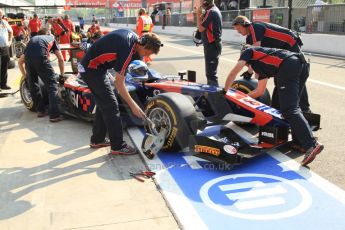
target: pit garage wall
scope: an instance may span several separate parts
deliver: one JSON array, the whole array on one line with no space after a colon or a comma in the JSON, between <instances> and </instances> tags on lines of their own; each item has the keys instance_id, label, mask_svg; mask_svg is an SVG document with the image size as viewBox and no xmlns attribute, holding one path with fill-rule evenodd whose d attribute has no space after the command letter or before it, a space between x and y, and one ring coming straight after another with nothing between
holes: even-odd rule
<instances>
[{"instance_id":1,"label":"pit garage wall","mask_svg":"<svg viewBox=\"0 0 345 230\"><path fill-rule=\"evenodd\" d=\"M345 57L345 51L344 47L345 41L345 35L314 34L310 34L302 33L301 37L304 44L303 47L303 51L306 52ZM163 30L161 26L154 26L154 32L158 33L179 35L186 36L191 36L195 28L189 27L167 27ZM228 29L223 29L223 41L233 43L244 43L245 41L244 37L239 34L234 30ZM121 24L109 23L109 26L113 28L127 28L134 29L136 25L130 24Z\"/></svg>"}]
</instances>

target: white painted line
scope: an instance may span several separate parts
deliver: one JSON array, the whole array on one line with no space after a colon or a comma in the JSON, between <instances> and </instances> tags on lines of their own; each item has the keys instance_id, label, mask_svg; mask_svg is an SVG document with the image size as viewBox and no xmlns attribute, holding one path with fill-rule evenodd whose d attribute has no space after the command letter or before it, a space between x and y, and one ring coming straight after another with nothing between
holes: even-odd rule
<instances>
[{"instance_id":1,"label":"white painted line","mask_svg":"<svg viewBox=\"0 0 345 230\"><path fill-rule=\"evenodd\" d=\"M310 170L302 166L298 163L292 159L283 154L277 150L272 150L267 153L272 157L280 162L282 162L278 165L283 166L283 170L287 168L294 171L303 177L309 182L328 194L332 197L345 205L345 191Z\"/></svg>"},{"instance_id":2,"label":"white painted line","mask_svg":"<svg viewBox=\"0 0 345 230\"><path fill-rule=\"evenodd\" d=\"M202 52L195 51L188 49L179 47L172 45L168 45L164 44L164 46L166 46L172 48L181 50L186 51L190 53L198 54L199 55L204 56L204 53ZM220 60L232 63L237 63L237 60L233 60L225 58L220 57Z\"/></svg>"},{"instance_id":3,"label":"white painted line","mask_svg":"<svg viewBox=\"0 0 345 230\"><path fill-rule=\"evenodd\" d=\"M248 182L232 184L228 184L219 186L219 188L223 191L229 191L242 189L251 188L263 187L266 185L263 182L259 181L251 181L253 182Z\"/></svg>"},{"instance_id":4,"label":"white painted line","mask_svg":"<svg viewBox=\"0 0 345 230\"><path fill-rule=\"evenodd\" d=\"M181 226L185 229L208 229L195 210L190 201L189 201L176 183L174 179L170 174L167 169L163 169L157 172L156 170L158 167L163 168L164 164L156 155L152 160L148 160L141 150L141 146L144 135L142 133L137 127L132 127L127 130L130 137L136 146L151 171L156 171L156 182L161 189L160 190L162 194L169 206L174 215Z\"/></svg>"},{"instance_id":5,"label":"white painted line","mask_svg":"<svg viewBox=\"0 0 345 230\"><path fill-rule=\"evenodd\" d=\"M245 199L272 195L283 194L287 192L287 190L282 187L283 186L278 185L272 188L260 189L256 189L243 192L232 193L228 193L227 196L229 199L234 200Z\"/></svg>"},{"instance_id":6,"label":"white painted line","mask_svg":"<svg viewBox=\"0 0 345 230\"><path fill-rule=\"evenodd\" d=\"M332 84L316 80L310 79L308 79L307 82L310 82L321 85L333 88L345 91L345 87L339 86Z\"/></svg>"},{"instance_id":7,"label":"white painted line","mask_svg":"<svg viewBox=\"0 0 345 230\"><path fill-rule=\"evenodd\" d=\"M204 168L198 163L198 161L203 162L209 162L209 161L199 158L196 157L191 155L189 157L189 155L187 156L183 156L184 159L187 163L192 169L200 169Z\"/></svg>"},{"instance_id":8,"label":"white painted line","mask_svg":"<svg viewBox=\"0 0 345 230\"><path fill-rule=\"evenodd\" d=\"M272 197L270 198L257 200L238 202L237 202L233 205L235 206L240 210L246 210L258 208L268 207L285 204L285 200L279 197Z\"/></svg>"},{"instance_id":9,"label":"white painted line","mask_svg":"<svg viewBox=\"0 0 345 230\"><path fill-rule=\"evenodd\" d=\"M309 58L313 56L314 57L320 57L329 58L333 59L344 60L345 58L341 56L336 56L332 55L322 54L316 53L306 52L302 50L305 55L305 56Z\"/></svg>"},{"instance_id":10,"label":"white painted line","mask_svg":"<svg viewBox=\"0 0 345 230\"><path fill-rule=\"evenodd\" d=\"M316 80L315 80L308 78L307 82L311 82L317 84L325 86L332 88L343 90L345 91L345 87L338 86L333 84L331 84L324 82ZM185 51L191 53L193 53L204 56L204 54L203 52L199 52L184 48L179 47L172 45L167 45L163 44L168 47ZM226 58L224 58L220 57L220 61L221 60L232 63L237 63L237 60L233 60Z\"/></svg>"}]
</instances>

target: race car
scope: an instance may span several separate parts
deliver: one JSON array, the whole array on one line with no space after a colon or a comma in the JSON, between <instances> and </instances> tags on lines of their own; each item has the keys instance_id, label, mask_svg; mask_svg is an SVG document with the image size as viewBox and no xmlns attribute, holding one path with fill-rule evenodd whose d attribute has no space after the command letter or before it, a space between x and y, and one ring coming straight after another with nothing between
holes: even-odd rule
<instances>
[{"instance_id":1,"label":"race car","mask_svg":"<svg viewBox=\"0 0 345 230\"><path fill-rule=\"evenodd\" d=\"M129 125L144 126L148 135L144 138L142 148L145 154L151 158L158 150L169 151L176 151L188 146L197 156L215 161L223 161L231 164L240 163L243 158L249 158L261 153L261 148L272 148L287 141L289 125L281 116L280 112L268 106L270 102L270 97L267 90L261 100L262 102L253 99L244 94L256 88L257 81L253 79L242 79L235 81L232 89L225 93L222 88L196 83L194 71L180 72L178 76L163 76L151 69L147 68L146 64L137 60L129 65L126 77L126 86L131 96L144 111L147 117L144 122L134 116L125 102L118 96L119 107L124 124ZM58 90L58 95L60 99L60 110L64 113L74 117L89 121L93 120L96 106L94 99L90 90L77 74L71 74L59 79ZM230 121L255 124L260 127L259 143L249 143L226 126ZM20 85L20 93L25 106L30 110L34 110L35 106L32 101L25 80L23 78ZM319 120L314 118L315 128L319 128ZM113 82L113 74L108 73L109 80Z\"/></svg>"},{"instance_id":2,"label":"race car","mask_svg":"<svg viewBox=\"0 0 345 230\"><path fill-rule=\"evenodd\" d=\"M152 69L148 69L147 65L143 62L138 60L132 62L129 66L125 81L128 90L135 101L144 109L150 100L159 94L169 92L174 92L189 95L195 100L203 115L210 121L215 121L224 113L223 109L219 108L217 103L212 103L213 99L213 95L217 95L221 88L213 87L208 85L195 83L195 79L190 79L195 76L195 71L180 72L179 75L174 75L163 76ZM59 81L58 88L58 95L60 99L60 109L65 113L73 117L79 118L88 121L93 120L95 109L95 102L90 90L77 73L65 74L63 78L57 79ZM20 92L23 103L29 110L34 111L35 107L30 95L26 79L22 78L20 82ZM120 109L124 119L130 125L138 125L143 123L137 119L133 116L125 103L118 97ZM255 86L255 80L239 80L234 83L234 87L238 88L243 91L252 90ZM269 103L270 97L267 91L262 98L263 102ZM46 91L41 81L41 91L46 101L48 101ZM114 82L113 73L108 72L109 81ZM188 72L189 81L183 78ZM240 109L237 111L240 113Z\"/></svg>"}]
</instances>

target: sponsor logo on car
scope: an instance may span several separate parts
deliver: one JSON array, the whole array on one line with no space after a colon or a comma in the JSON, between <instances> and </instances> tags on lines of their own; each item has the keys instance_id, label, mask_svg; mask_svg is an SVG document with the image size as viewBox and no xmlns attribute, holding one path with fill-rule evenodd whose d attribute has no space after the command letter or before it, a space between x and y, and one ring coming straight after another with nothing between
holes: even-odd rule
<instances>
[{"instance_id":1,"label":"sponsor logo on car","mask_svg":"<svg viewBox=\"0 0 345 230\"><path fill-rule=\"evenodd\" d=\"M237 152L237 150L234 146L230 145L225 145L223 148L225 152L229 153L230 154L236 154Z\"/></svg>"},{"instance_id":2,"label":"sponsor logo on car","mask_svg":"<svg viewBox=\"0 0 345 230\"><path fill-rule=\"evenodd\" d=\"M199 145L195 145L194 147L194 151L197 152L201 152L210 154L215 156L219 156L220 154L220 149L207 146Z\"/></svg>"},{"instance_id":3,"label":"sponsor logo on car","mask_svg":"<svg viewBox=\"0 0 345 230\"><path fill-rule=\"evenodd\" d=\"M265 132L261 132L261 135L265 137L274 138L274 133Z\"/></svg>"}]
</instances>

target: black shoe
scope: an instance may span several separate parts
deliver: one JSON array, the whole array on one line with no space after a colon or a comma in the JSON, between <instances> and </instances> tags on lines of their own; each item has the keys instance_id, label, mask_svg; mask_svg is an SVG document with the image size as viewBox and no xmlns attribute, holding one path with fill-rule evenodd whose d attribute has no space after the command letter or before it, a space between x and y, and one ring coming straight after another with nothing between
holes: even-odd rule
<instances>
[{"instance_id":1,"label":"black shoe","mask_svg":"<svg viewBox=\"0 0 345 230\"><path fill-rule=\"evenodd\" d=\"M55 122L59 122L65 119L65 117L64 117L60 115L60 116L48 119L50 120L48 121L55 123Z\"/></svg>"},{"instance_id":2,"label":"black shoe","mask_svg":"<svg viewBox=\"0 0 345 230\"><path fill-rule=\"evenodd\" d=\"M9 90L12 88L10 86L6 85L0 87L2 88L0 89Z\"/></svg>"},{"instance_id":3,"label":"black shoe","mask_svg":"<svg viewBox=\"0 0 345 230\"><path fill-rule=\"evenodd\" d=\"M113 155L134 155L138 153L136 149L132 147L127 144L125 144L121 149L117 150L112 150L111 148L110 154Z\"/></svg>"},{"instance_id":4,"label":"black shoe","mask_svg":"<svg viewBox=\"0 0 345 230\"><path fill-rule=\"evenodd\" d=\"M110 140L107 138L105 138L105 140L101 142L95 143L91 142L90 144L90 148L99 148L106 147L110 146Z\"/></svg>"},{"instance_id":5,"label":"black shoe","mask_svg":"<svg viewBox=\"0 0 345 230\"><path fill-rule=\"evenodd\" d=\"M48 112L46 111L42 111L44 112L37 112L37 117L40 118L44 117L48 115Z\"/></svg>"},{"instance_id":6,"label":"black shoe","mask_svg":"<svg viewBox=\"0 0 345 230\"><path fill-rule=\"evenodd\" d=\"M306 151L305 156L302 162L301 163L302 166L305 166L312 162L315 158L317 154L318 154L324 149L324 145L323 145L317 141L314 147L311 147Z\"/></svg>"}]
</instances>

